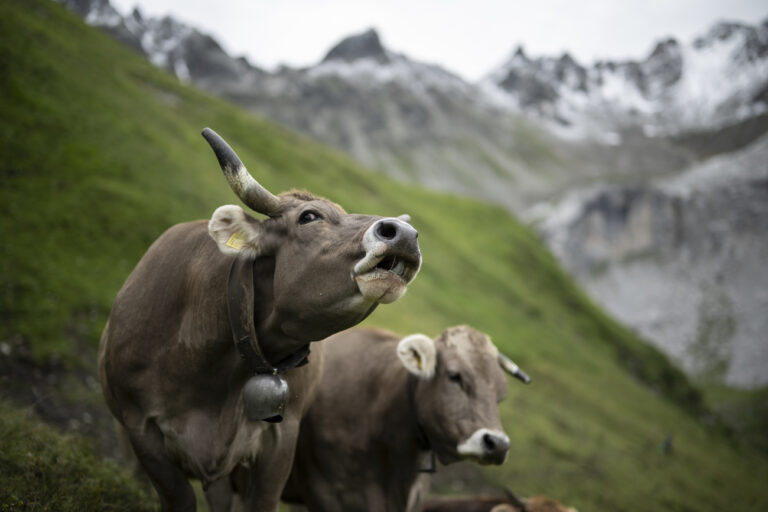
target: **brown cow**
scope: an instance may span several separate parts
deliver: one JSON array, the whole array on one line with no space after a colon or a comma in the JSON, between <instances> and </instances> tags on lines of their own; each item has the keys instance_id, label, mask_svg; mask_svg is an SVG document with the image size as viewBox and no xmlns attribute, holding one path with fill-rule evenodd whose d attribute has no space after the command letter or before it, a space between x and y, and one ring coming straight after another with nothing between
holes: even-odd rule
<instances>
[{"instance_id":1,"label":"brown cow","mask_svg":"<svg viewBox=\"0 0 768 512\"><path fill-rule=\"evenodd\" d=\"M507 456L509 440L502 428L497 405L505 397L507 386L500 362L525 382L530 379L501 354L487 336L466 326L448 328L435 340L420 334L402 338L383 330L357 329L337 334L324 343L325 356L323 376L315 399L302 421L292 473L283 495L285 502L305 504L310 511L402 511L409 508L409 492L433 452L443 464L469 459L484 464L501 464Z\"/></svg>"},{"instance_id":2,"label":"brown cow","mask_svg":"<svg viewBox=\"0 0 768 512\"><path fill-rule=\"evenodd\" d=\"M521 498L510 491L506 490L507 497L499 498L483 496L471 497L434 497L427 500L421 510L423 512L577 512L575 508L567 507L552 499L544 496L534 496L530 498Z\"/></svg>"},{"instance_id":3,"label":"brown cow","mask_svg":"<svg viewBox=\"0 0 768 512\"><path fill-rule=\"evenodd\" d=\"M211 145L233 190L247 206L269 217L265 220L254 219L237 206L223 206L215 211L211 220L178 224L164 233L147 251L118 294L101 339L99 359L100 380L108 406L121 425L141 465L158 492L163 510L195 510L195 497L187 478L201 479L213 510L228 510L231 499L228 476L237 468L248 468L248 486L244 498L247 511L277 510L280 492L289 473L300 419L318 375L314 364L302 367L311 343L364 320L378 304L392 302L401 296L419 269L421 260L416 233L405 217L393 218L349 214L336 204L301 191L274 196L252 178L230 147L208 128L202 133ZM269 423L258 419L279 420L283 423Z\"/></svg>"}]
</instances>

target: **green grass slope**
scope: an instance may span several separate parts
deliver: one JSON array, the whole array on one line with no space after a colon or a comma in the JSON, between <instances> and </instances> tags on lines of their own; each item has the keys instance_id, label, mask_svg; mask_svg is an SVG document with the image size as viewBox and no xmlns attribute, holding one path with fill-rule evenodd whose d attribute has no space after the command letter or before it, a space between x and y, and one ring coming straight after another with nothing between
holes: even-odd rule
<instances>
[{"instance_id":1,"label":"green grass slope","mask_svg":"<svg viewBox=\"0 0 768 512\"><path fill-rule=\"evenodd\" d=\"M532 375L534 382L529 388L511 382L509 397L502 405L502 415L513 446L506 465L486 470L485 477L496 485L509 485L522 494L547 493L583 510L764 510L768 505L768 464L701 423L698 393L663 356L597 310L560 270L538 239L501 209L392 182L357 166L346 157L182 85L49 0L6 0L0 4L0 340L5 347L28 346L39 362L53 357L74 369L93 372L97 339L118 288L151 242L172 223L206 217L220 204L237 202L222 177L212 153L198 132L211 125L232 144L253 174L272 191L301 187L336 200L349 211L390 215L411 214L420 234L425 266L403 300L378 309L367 322L402 332L438 333L444 326L466 323L489 333L498 345ZM672 453L662 453L660 445L670 434L675 441ZM3 472L0 487L19 483Z\"/></svg>"},{"instance_id":2,"label":"green grass slope","mask_svg":"<svg viewBox=\"0 0 768 512\"><path fill-rule=\"evenodd\" d=\"M0 507L1 512L44 511L58 512L63 510L126 512L152 511L156 508L154 501L130 476L128 472L109 462L104 462L94 455L90 446L79 439L63 436L50 427L0 401Z\"/></svg>"}]
</instances>

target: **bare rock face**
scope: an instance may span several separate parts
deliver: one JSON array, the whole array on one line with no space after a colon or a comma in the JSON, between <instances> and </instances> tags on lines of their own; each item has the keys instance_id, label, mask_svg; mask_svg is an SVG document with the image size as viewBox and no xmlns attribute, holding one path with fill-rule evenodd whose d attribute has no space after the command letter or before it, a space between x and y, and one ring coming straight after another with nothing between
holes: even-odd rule
<instances>
[{"instance_id":1,"label":"bare rock face","mask_svg":"<svg viewBox=\"0 0 768 512\"><path fill-rule=\"evenodd\" d=\"M632 326L691 373L705 375L735 386L750 387L768 384L768 272L764 269L768 259L768 137L764 137L745 150L711 159L670 180L634 187L613 186L572 195L554 211L542 225L547 240L562 262L606 309L626 324Z\"/></svg>"}]
</instances>

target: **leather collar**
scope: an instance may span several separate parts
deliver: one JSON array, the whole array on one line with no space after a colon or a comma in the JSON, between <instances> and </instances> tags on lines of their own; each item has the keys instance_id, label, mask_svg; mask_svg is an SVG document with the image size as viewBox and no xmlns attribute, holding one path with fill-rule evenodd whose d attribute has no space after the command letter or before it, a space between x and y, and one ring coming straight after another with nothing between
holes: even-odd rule
<instances>
[{"instance_id":1,"label":"leather collar","mask_svg":"<svg viewBox=\"0 0 768 512\"><path fill-rule=\"evenodd\" d=\"M254 270L255 258L236 257L231 266L228 278L227 291L227 305L229 320L237 350L248 366L257 374L277 374L308 363L309 344L302 347L292 354L273 365L265 357L259 345L255 330L254 319Z\"/></svg>"}]
</instances>

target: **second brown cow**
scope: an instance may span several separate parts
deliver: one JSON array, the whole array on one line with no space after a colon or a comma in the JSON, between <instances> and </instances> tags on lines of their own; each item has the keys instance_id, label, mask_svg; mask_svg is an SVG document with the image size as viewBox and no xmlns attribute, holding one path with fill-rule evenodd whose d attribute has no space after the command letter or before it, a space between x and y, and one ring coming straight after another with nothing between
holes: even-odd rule
<instances>
[{"instance_id":1,"label":"second brown cow","mask_svg":"<svg viewBox=\"0 0 768 512\"><path fill-rule=\"evenodd\" d=\"M301 424L294 464L283 498L287 502L304 504L310 511L402 511L409 508L409 496L420 470L428 469L431 452L444 464L467 459L484 464L501 464L507 457L509 440L502 427L497 404L505 398L507 387L503 367L525 381L529 378L499 352L487 336L466 326L446 329L436 340L420 334L402 338L383 330L359 329L344 332L325 340L325 369L317 396Z\"/></svg>"}]
</instances>

